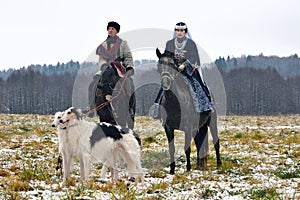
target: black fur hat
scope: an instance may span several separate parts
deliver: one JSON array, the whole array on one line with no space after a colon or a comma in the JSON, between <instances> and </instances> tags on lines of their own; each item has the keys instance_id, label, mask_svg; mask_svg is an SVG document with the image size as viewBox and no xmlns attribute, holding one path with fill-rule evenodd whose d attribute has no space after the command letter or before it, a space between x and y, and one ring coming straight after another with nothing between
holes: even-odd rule
<instances>
[{"instance_id":1,"label":"black fur hat","mask_svg":"<svg viewBox=\"0 0 300 200\"><path fill-rule=\"evenodd\" d=\"M120 26L117 22L111 21L109 23L108 21L107 29L107 31L109 27L114 27L117 31L119 34L120 28Z\"/></svg>"}]
</instances>

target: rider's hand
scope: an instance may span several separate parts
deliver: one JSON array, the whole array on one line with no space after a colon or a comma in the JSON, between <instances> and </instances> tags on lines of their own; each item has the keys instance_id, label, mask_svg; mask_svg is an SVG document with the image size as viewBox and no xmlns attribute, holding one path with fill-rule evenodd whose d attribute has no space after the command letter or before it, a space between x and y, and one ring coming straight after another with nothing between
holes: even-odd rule
<instances>
[{"instance_id":1,"label":"rider's hand","mask_svg":"<svg viewBox=\"0 0 300 200\"><path fill-rule=\"evenodd\" d=\"M180 71L184 70L185 66L186 65L182 64L178 67L179 72Z\"/></svg>"},{"instance_id":2,"label":"rider's hand","mask_svg":"<svg viewBox=\"0 0 300 200\"><path fill-rule=\"evenodd\" d=\"M106 95L105 97L107 101L111 101L112 99L112 95Z\"/></svg>"},{"instance_id":3,"label":"rider's hand","mask_svg":"<svg viewBox=\"0 0 300 200\"><path fill-rule=\"evenodd\" d=\"M130 76L134 75L134 71L133 67L127 67L126 72L126 76Z\"/></svg>"}]
</instances>

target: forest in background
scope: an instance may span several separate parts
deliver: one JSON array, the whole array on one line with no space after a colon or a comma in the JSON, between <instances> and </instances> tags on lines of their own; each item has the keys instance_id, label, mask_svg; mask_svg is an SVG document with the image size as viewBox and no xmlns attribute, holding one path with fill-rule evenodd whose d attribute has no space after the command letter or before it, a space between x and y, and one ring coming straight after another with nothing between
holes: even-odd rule
<instances>
[{"instance_id":1,"label":"forest in background","mask_svg":"<svg viewBox=\"0 0 300 200\"><path fill-rule=\"evenodd\" d=\"M257 56L242 56L238 58L218 58L211 66L214 65L223 80L226 96L217 99L221 99L226 98L226 101L216 102L216 106L225 102L226 114L247 115L265 115L288 114L300 114L300 60L297 54L288 57L266 56L261 54ZM81 107L84 110L87 106L87 88L94 74L98 69L97 63L82 63L71 61L67 63L59 63L56 65L33 65L19 69L13 69L5 70L0 72L0 113L14 113L23 114L27 113L40 114L52 114L60 110L64 110L71 106ZM133 78L136 85L140 85L145 81L152 84L143 85L143 87L136 87L137 101L137 115L148 115L148 109L151 106L159 88L159 79L155 67L156 61L152 60L143 60L141 61L135 61L135 74ZM203 68L204 78L215 96L218 95L218 87L214 85L215 77L205 75L214 73L214 67L208 67Z\"/></svg>"}]
</instances>

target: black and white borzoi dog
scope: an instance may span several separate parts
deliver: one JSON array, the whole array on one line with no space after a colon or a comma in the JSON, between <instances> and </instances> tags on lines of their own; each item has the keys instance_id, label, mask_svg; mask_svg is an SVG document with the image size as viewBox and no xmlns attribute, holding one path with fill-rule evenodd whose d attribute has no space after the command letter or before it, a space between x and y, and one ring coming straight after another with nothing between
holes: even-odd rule
<instances>
[{"instance_id":1,"label":"black and white borzoi dog","mask_svg":"<svg viewBox=\"0 0 300 200\"><path fill-rule=\"evenodd\" d=\"M59 121L62 127L57 129L62 132L59 135L65 131L66 137L59 137L60 152L61 150L63 157L64 181L69 177L73 157L78 157L80 162L80 171L82 180L88 180L88 178L91 160L102 161L106 161L103 167L101 174L105 174L108 166L111 168L112 174L112 179L118 178L117 167L117 162L120 158L124 160L127 165L127 169L129 177L141 178L142 183L144 179L144 174L141 165L141 150L140 145L136 137L137 137L131 129L123 129L119 126L114 125L107 123L97 123L85 121L81 117L81 109L69 108L64 113Z\"/></svg>"}]
</instances>

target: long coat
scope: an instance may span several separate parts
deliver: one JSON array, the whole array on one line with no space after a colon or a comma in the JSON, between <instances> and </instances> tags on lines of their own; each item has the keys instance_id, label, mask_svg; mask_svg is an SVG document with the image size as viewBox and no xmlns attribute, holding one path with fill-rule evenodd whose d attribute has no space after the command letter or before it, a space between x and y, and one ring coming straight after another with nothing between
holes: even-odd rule
<instances>
[{"instance_id":1,"label":"long coat","mask_svg":"<svg viewBox=\"0 0 300 200\"><path fill-rule=\"evenodd\" d=\"M187 39L186 44L183 50L185 51L184 55L183 55L186 60L187 58L194 68L195 68L198 66L200 66L200 60L197 47L194 41L188 38L185 39ZM165 51L173 52L175 55L175 38L171 40L169 40L166 44L166 46ZM182 63L177 63L180 64Z\"/></svg>"},{"instance_id":2,"label":"long coat","mask_svg":"<svg viewBox=\"0 0 300 200\"><path fill-rule=\"evenodd\" d=\"M186 37L186 42L184 48L177 50L175 43L175 37L174 39L167 41L165 51L173 52L178 61L178 66L184 63L185 67L184 70L181 72L185 81L189 86L190 92L194 103L195 111L201 113L207 111L213 110L213 109L208 88L205 83L202 79L197 69L200 65L200 60L198 52L197 47L194 41ZM180 55L177 55L179 51Z\"/></svg>"},{"instance_id":3,"label":"long coat","mask_svg":"<svg viewBox=\"0 0 300 200\"><path fill-rule=\"evenodd\" d=\"M99 55L99 61L98 63L100 68L103 64L113 61L117 58L120 57L122 60L122 65L127 68L128 67L133 67L133 58L130 49L126 40L123 40L117 36L115 36L118 41L115 43L109 48L108 47L108 40L111 38L108 38L103 42L99 45L96 51L96 54ZM105 58L101 53L102 50L110 52L112 56L112 58ZM118 50L115 52L111 52L115 47Z\"/></svg>"}]
</instances>

